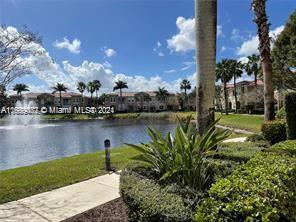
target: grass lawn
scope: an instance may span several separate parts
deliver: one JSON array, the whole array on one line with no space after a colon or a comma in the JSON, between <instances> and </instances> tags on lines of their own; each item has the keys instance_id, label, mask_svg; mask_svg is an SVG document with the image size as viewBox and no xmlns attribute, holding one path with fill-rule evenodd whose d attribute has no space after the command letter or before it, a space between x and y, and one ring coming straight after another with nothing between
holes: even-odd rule
<instances>
[{"instance_id":1,"label":"grass lawn","mask_svg":"<svg viewBox=\"0 0 296 222\"><path fill-rule=\"evenodd\" d=\"M0 203L8 202L19 199L39 193L52 190L53 189L61 187L101 175L105 174L104 167L104 151L100 151L94 153L84 154L51 161L25 167L2 171L0 171ZM138 152L131 148L125 147L121 147L111 150L111 165L117 169L123 169L131 158L137 155Z\"/></svg>"},{"instance_id":2,"label":"grass lawn","mask_svg":"<svg viewBox=\"0 0 296 222\"><path fill-rule=\"evenodd\" d=\"M221 125L237 128L243 129L255 132L260 132L261 126L262 122L263 124L264 117L259 115L238 114L231 114L227 115L223 114L221 117L221 113L216 113L216 118L222 117L219 123Z\"/></svg>"}]
</instances>

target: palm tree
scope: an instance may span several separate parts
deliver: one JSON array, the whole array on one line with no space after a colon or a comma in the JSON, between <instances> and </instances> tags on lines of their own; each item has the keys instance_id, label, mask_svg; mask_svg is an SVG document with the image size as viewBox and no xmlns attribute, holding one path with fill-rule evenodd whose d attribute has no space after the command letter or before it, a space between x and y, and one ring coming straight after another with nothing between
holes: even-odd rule
<instances>
[{"instance_id":1,"label":"palm tree","mask_svg":"<svg viewBox=\"0 0 296 222\"><path fill-rule=\"evenodd\" d=\"M18 94L21 98L22 95L22 92L25 91L29 91L29 89L27 85L25 84L17 84L13 87L13 91L16 91L17 92L17 96Z\"/></svg>"},{"instance_id":2,"label":"palm tree","mask_svg":"<svg viewBox=\"0 0 296 222\"><path fill-rule=\"evenodd\" d=\"M83 96L83 94L86 88L86 84L83 82L78 82L77 85L77 89L81 94L82 98Z\"/></svg>"},{"instance_id":3,"label":"palm tree","mask_svg":"<svg viewBox=\"0 0 296 222\"><path fill-rule=\"evenodd\" d=\"M211 124L214 120L214 108L215 88L215 84L216 46L217 22L217 0L195 0L195 7L196 39L196 45L197 89L197 122L199 132L202 136L206 130Z\"/></svg>"},{"instance_id":4,"label":"palm tree","mask_svg":"<svg viewBox=\"0 0 296 222\"><path fill-rule=\"evenodd\" d=\"M59 96L60 102L61 107L63 107L62 95L61 94L62 92L66 92L68 89L65 85L61 83L57 83L56 86L52 87L53 91L52 93L54 93L59 92Z\"/></svg>"},{"instance_id":5,"label":"palm tree","mask_svg":"<svg viewBox=\"0 0 296 222\"><path fill-rule=\"evenodd\" d=\"M249 76L254 75L254 80L255 86L257 86L257 82L258 76L260 69L260 56L255 54L252 55L247 57L248 58L248 62L245 64L244 68L247 73Z\"/></svg>"},{"instance_id":6,"label":"palm tree","mask_svg":"<svg viewBox=\"0 0 296 222\"><path fill-rule=\"evenodd\" d=\"M101 84L99 80L95 80L93 81L96 95L96 103L98 100L98 92L101 86Z\"/></svg>"},{"instance_id":7,"label":"palm tree","mask_svg":"<svg viewBox=\"0 0 296 222\"><path fill-rule=\"evenodd\" d=\"M228 114L228 106L227 89L227 84L232 78L232 64L231 60L225 59L224 59L216 65L216 79L221 81L223 85L224 98L225 106L225 112L227 116Z\"/></svg>"},{"instance_id":8,"label":"palm tree","mask_svg":"<svg viewBox=\"0 0 296 222\"><path fill-rule=\"evenodd\" d=\"M231 60L232 78L233 76L234 89L235 105L235 112L237 112L237 108L238 104L237 99L237 92L236 79L242 76L243 70L243 66L241 62L236 60Z\"/></svg>"},{"instance_id":9,"label":"palm tree","mask_svg":"<svg viewBox=\"0 0 296 222\"><path fill-rule=\"evenodd\" d=\"M180 83L180 87L181 91L184 90L185 102L186 109L188 107L187 94L187 90L190 90L191 88L191 86L190 81L189 81L186 79L185 79Z\"/></svg>"},{"instance_id":10,"label":"palm tree","mask_svg":"<svg viewBox=\"0 0 296 222\"><path fill-rule=\"evenodd\" d=\"M91 104L93 104L93 93L94 93L96 89L95 90L95 86L94 82L89 82L87 85L87 90L91 95Z\"/></svg>"},{"instance_id":11,"label":"palm tree","mask_svg":"<svg viewBox=\"0 0 296 222\"><path fill-rule=\"evenodd\" d=\"M105 105L106 100L110 97L106 94L105 93L101 94L101 95L98 100L99 102L100 103L98 104Z\"/></svg>"},{"instance_id":12,"label":"palm tree","mask_svg":"<svg viewBox=\"0 0 296 222\"><path fill-rule=\"evenodd\" d=\"M84 107L84 99L83 94L86 88L86 84L83 82L78 82L77 85L77 90L81 93L83 104Z\"/></svg>"},{"instance_id":13,"label":"palm tree","mask_svg":"<svg viewBox=\"0 0 296 222\"><path fill-rule=\"evenodd\" d=\"M155 92L158 99L163 102L165 101L166 97L169 93L168 92L165 88L166 87L158 87L158 90L156 91Z\"/></svg>"},{"instance_id":14,"label":"palm tree","mask_svg":"<svg viewBox=\"0 0 296 222\"><path fill-rule=\"evenodd\" d=\"M115 81L115 86L113 87L113 91L114 91L119 89L120 93L120 106L119 111L121 111L122 101L123 103L122 96L122 89L127 88L128 88L128 86L126 82L120 80L116 82Z\"/></svg>"},{"instance_id":15,"label":"palm tree","mask_svg":"<svg viewBox=\"0 0 296 222\"><path fill-rule=\"evenodd\" d=\"M274 120L275 116L274 103L274 91L273 87L272 68L272 63L270 49L270 45L269 28L270 24L268 22L268 18L266 14L266 0L253 0L252 4L252 8L255 14L254 22L257 24L258 30L257 32L259 40L259 49L261 57L261 62L263 71L264 89L264 119L267 121Z\"/></svg>"}]
</instances>

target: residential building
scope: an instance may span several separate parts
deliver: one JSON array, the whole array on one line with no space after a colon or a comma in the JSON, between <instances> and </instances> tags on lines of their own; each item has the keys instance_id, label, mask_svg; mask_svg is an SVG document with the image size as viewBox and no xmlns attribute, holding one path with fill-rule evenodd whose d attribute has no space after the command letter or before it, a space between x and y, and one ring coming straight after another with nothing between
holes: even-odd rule
<instances>
[{"instance_id":1,"label":"residential building","mask_svg":"<svg viewBox=\"0 0 296 222\"><path fill-rule=\"evenodd\" d=\"M20 100L25 100L29 102L31 101L35 103L37 107L47 107L52 106L70 108L86 106L89 102L89 98L88 97L84 97L82 98L81 94L70 92L62 92L61 95L62 98L62 102L60 102L60 96L59 92L57 92L53 94L49 93L35 93L29 92L31 93L26 93L21 96L19 95L11 95L9 96L9 100L10 106L15 106L16 102Z\"/></svg>"},{"instance_id":2,"label":"residential building","mask_svg":"<svg viewBox=\"0 0 296 222\"><path fill-rule=\"evenodd\" d=\"M169 111L174 111L179 110L179 103L177 95L170 93L163 99L157 97L155 92L122 92L122 97L120 97L120 92L115 92L117 93L112 93L108 94L108 97L104 105L114 107L115 111L124 112L146 112Z\"/></svg>"},{"instance_id":3,"label":"residential building","mask_svg":"<svg viewBox=\"0 0 296 222\"><path fill-rule=\"evenodd\" d=\"M227 106L228 110L234 110L237 108L238 110L251 111L249 110L263 111L264 109L264 90L263 83L261 80L257 80L257 85L255 85L254 81L243 81L236 83L237 104L235 104L235 93L234 84L227 84L227 88L226 92L227 96ZM225 108L224 90L223 87L222 87L220 99L223 111Z\"/></svg>"}]
</instances>

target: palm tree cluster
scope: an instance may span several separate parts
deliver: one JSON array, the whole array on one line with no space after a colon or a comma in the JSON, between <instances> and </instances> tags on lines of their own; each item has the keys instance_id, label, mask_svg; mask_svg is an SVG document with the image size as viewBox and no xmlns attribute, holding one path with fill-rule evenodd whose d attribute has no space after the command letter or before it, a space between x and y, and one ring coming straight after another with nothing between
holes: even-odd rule
<instances>
[{"instance_id":1,"label":"palm tree cluster","mask_svg":"<svg viewBox=\"0 0 296 222\"><path fill-rule=\"evenodd\" d=\"M29 87L25 84L15 84L14 88L13 86L13 91L16 91L17 93L17 95L22 96L22 92L27 91L29 91Z\"/></svg>"},{"instance_id":2,"label":"palm tree cluster","mask_svg":"<svg viewBox=\"0 0 296 222\"><path fill-rule=\"evenodd\" d=\"M216 66L216 81L220 80L223 86L223 90L225 106L225 112L227 116L228 114L228 103L227 98L228 100L227 91L227 83L231 81L233 79L234 90L235 102L236 106L235 107L235 112L237 112L238 103L237 100L237 87L236 82L237 78L241 77L243 73L244 69L249 76L254 75L254 79L255 87L257 87L258 74L260 73L260 58L258 55L252 54L254 55L248 56L248 62L244 64L242 62L232 59L222 59Z\"/></svg>"}]
</instances>

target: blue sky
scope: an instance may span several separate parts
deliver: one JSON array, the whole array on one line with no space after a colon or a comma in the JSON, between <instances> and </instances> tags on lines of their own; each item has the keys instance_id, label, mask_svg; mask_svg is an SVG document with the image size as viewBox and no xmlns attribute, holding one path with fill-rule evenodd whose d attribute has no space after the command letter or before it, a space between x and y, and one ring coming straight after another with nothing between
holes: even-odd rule
<instances>
[{"instance_id":1,"label":"blue sky","mask_svg":"<svg viewBox=\"0 0 296 222\"><path fill-rule=\"evenodd\" d=\"M57 81L64 81L71 89L75 91L75 81L90 81L95 78L103 82L102 92L111 90L113 82L120 78L128 81L131 90L154 90L158 85L162 85L173 91L178 90L179 79L188 78L194 85L194 76L195 72L193 30L194 0L66 0L61 1L39 0L0 0L0 23L19 29L23 25L27 25L31 30L39 32L43 40L43 48L48 52L46 59L53 58L56 63L48 68L44 66L44 62L40 62L42 71L35 70L30 74L15 81L29 83L32 90L38 91L47 90ZM218 24L217 59L226 58L235 58L243 60L247 55L256 52L256 27L252 20L254 14L250 10L250 0L218 0ZM296 8L296 0L268 0L267 5L267 11L274 34L279 34L288 17Z\"/></svg>"}]
</instances>

